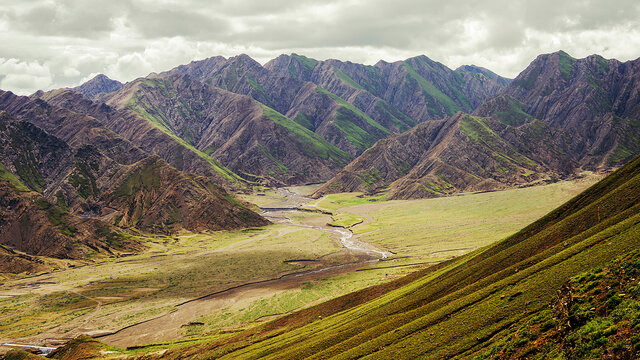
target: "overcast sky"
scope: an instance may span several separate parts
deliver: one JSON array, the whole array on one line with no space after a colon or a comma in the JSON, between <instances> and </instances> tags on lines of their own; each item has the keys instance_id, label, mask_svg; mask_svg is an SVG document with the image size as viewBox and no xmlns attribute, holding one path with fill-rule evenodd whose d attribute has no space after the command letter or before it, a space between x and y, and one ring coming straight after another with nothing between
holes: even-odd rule
<instances>
[{"instance_id":1,"label":"overcast sky","mask_svg":"<svg viewBox=\"0 0 640 360\"><path fill-rule=\"evenodd\" d=\"M514 77L539 54L563 49L576 58L596 53L624 61L640 57L640 0L581 1L577 0L499 0L477 1L450 0L444 1L372 0L332 1L300 0L0 0L0 88L26 95L37 90L77 85L99 73L124 82L198 59L219 55L227 57L245 53L262 63L282 53L297 53L320 59L335 58L374 65L379 60L393 61L423 54L452 68L465 64L485 66L503 76Z\"/></svg>"}]
</instances>

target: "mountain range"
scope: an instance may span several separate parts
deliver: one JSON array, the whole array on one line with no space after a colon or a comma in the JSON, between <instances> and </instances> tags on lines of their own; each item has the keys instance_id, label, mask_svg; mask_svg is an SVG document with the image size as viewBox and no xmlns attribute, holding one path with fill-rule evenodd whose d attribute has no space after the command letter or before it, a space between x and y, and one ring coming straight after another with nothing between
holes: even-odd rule
<instances>
[{"instance_id":1,"label":"mountain range","mask_svg":"<svg viewBox=\"0 0 640 360\"><path fill-rule=\"evenodd\" d=\"M131 110L162 131L215 159L243 178L270 184L295 184L326 181L377 141L395 132L403 132L423 121L445 118L460 110L469 111L504 87L509 81L485 69L468 65L454 71L423 56L393 63L380 62L372 66L334 60L320 61L294 54L280 56L262 66L245 54L231 58L215 57L180 66L169 71L135 80L123 86L99 76L75 89L86 96L120 110Z\"/></svg>"},{"instance_id":2,"label":"mountain range","mask_svg":"<svg viewBox=\"0 0 640 360\"><path fill-rule=\"evenodd\" d=\"M0 243L38 256L37 247L18 245L32 233L60 244L69 244L76 240L87 246L66 245L55 251L55 256L82 256L92 247L109 252L118 247L97 246L88 239L109 238L82 231L82 222L97 221L112 233L126 233L130 229L169 234L185 229L193 231L230 229L267 224L265 220L229 194L263 187L326 182L314 195L319 196L333 192L357 191L386 194L391 200L438 196L467 191L486 191L555 181L578 176L584 171L610 172L640 153L640 129L639 60L622 63L595 55L578 60L561 51L538 56L515 80L506 79L478 66L463 66L453 70L422 55L393 63L381 61L372 66L334 60L320 61L295 54L282 55L262 65L245 54L230 58L214 57L184 65L123 84L100 75L78 87L36 92L28 98L0 91L0 110L2 115L0 159L3 191L15 200L0 207L3 217L0 226L16 230L2 232ZM19 225L25 216L15 213L18 202L26 215L38 213L41 225Z\"/></svg>"},{"instance_id":3,"label":"mountain range","mask_svg":"<svg viewBox=\"0 0 640 360\"><path fill-rule=\"evenodd\" d=\"M105 103L116 110L133 112L176 141L216 161L244 180L271 185L287 185L329 181L314 195L319 196L333 192L360 191L370 193L384 192L393 199L441 196L457 192L494 190L554 181L579 176L584 171L610 171L640 152L640 144L636 141L638 132L637 60L623 63L595 55L576 60L563 51L539 56L512 81L477 66L462 66L454 71L424 55L392 63L381 61L372 66L334 60L320 61L296 54L282 55L262 65L245 54L230 58L215 57L197 61L123 85L100 76L76 89L99 103Z\"/></svg>"},{"instance_id":4,"label":"mountain range","mask_svg":"<svg viewBox=\"0 0 640 360\"><path fill-rule=\"evenodd\" d=\"M582 59L574 59L563 51L550 54L540 55L520 74L493 97L487 100L469 114L461 112L445 120L423 122L408 132L381 140L353 161L318 191L317 196L332 192L357 191L372 192L388 191L391 199L439 196L456 192L494 190L508 187L521 186L576 176L583 171L609 171L627 162L640 152L640 101L639 97L640 59L623 63L595 55Z\"/></svg>"}]
</instances>

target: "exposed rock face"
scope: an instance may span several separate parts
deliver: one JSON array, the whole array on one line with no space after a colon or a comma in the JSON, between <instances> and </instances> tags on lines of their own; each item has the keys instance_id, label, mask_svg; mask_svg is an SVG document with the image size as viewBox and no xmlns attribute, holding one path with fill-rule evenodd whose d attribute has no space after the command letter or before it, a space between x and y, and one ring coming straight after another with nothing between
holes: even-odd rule
<instances>
[{"instance_id":1,"label":"exposed rock face","mask_svg":"<svg viewBox=\"0 0 640 360\"><path fill-rule=\"evenodd\" d=\"M573 59L564 51L540 56L501 92L478 107L472 117L457 115L444 122L452 126L432 127L422 124L407 133L383 140L355 160L315 194L320 195L330 192L351 191L377 192L390 186L389 193L392 198L408 198L434 196L460 191L490 190L564 178L585 170L609 170L640 154L640 82L640 60L619 63L615 60L606 60L596 55L581 59ZM463 67L457 70L475 74L483 74L476 68Z\"/></svg>"},{"instance_id":2,"label":"exposed rock face","mask_svg":"<svg viewBox=\"0 0 640 360\"><path fill-rule=\"evenodd\" d=\"M573 156L584 168L595 169L624 164L640 152L640 143L637 139L640 133L640 60L630 61L623 63L616 60L607 60L597 55L593 55L583 59L574 59L563 51L538 56L502 93L523 103L523 110L532 116L541 120L553 128L564 131L571 135L571 139L566 140L572 147Z\"/></svg>"},{"instance_id":3,"label":"exposed rock face","mask_svg":"<svg viewBox=\"0 0 640 360\"><path fill-rule=\"evenodd\" d=\"M82 218L69 213L63 204L51 204L38 193L17 189L5 180L0 178L0 243L3 247L0 253L0 271L15 272L31 271L42 269L38 259L28 255L44 256L65 259L76 259L84 257L87 252L110 253L117 250L122 251L129 251L141 248L141 245L124 237L112 226L96 219ZM22 252L17 254L14 250Z\"/></svg>"},{"instance_id":4,"label":"exposed rock face","mask_svg":"<svg viewBox=\"0 0 640 360\"><path fill-rule=\"evenodd\" d=\"M114 176L114 183L109 190L102 194L101 198L107 207L120 210L114 221L116 225L123 227L135 227L149 231L160 232L171 232L175 228L183 228L191 231L236 229L251 226L260 226L268 224L266 220L244 206L207 178L185 174L171 167L163 160L158 157L150 157L130 166L121 168Z\"/></svg>"},{"instance_id":5,"label":"exposed rock face","mask_svg":"<svg viewBox=\"0 0 640 360\"><path fill-rule=\"evenodd\" d=\"M32 255L65 258L80 258L89 250L108 253L113 249L127 249L131 247L115 226L140 228L149 231L169 233L182 229L195 231L228 229L264 225L268 222L231 197L225 190L215 184L215 179L186 174L174 168L157 156L149 154L105 127L95 118L53 106L39 99L33 100L6 92L0 92L0 228L0 243L9 247L3 251L1 264L14 264L21 269L27 269L25 257L10 253L12 249Z\"/></svg>"},{"instance_id":6,"label":"exposed rock face","mask_svg":"<svg viewBox=\"0 0 640 360\"><path fill-rule=\"evenodd\" d=\"M64 234L52 224L48 217L46 209L48 203L36 194L22 194L14 189L5 181L0 178L0 208L2 212L0 223L0 243L20 251L27 252L34 255L43 255L55 257L78 257L80 249L72 246L72 239ZM29 199L29 195L33 196L33 200ZM36 205L37 200L41 206Z\"/></svg>"},{"instance_id":7,"label":"exposed rock face","mask_svg":"<svg viewBox=\"0 0 640 360\"><path fill-rule=\"evenodd\" d=\"M228 170L208 156L187 145L184 141L163 131L148 120L130 110L120 110L100 102L94 102L71 90L62 89L38 94L39 98L54 106L64 108L74 112L88 115L99 121L102 125L127 140L146 153L158 155L174 167L179 170L213 178L222 186L228 189L236 189L242 186L243 182ZM135 160L140 160L142 156Z\"/></svg>"},{"instance_id":8,"label":"exposed rock face","mask_svg":"<svg viewBox=\"0 0 640 360\"><path fill-rule=\"evenodd\" d=\"M102 74L99 74L92 79L73 89L78 92L90 99L96 99L103 95L119 90L123 85L122 83L116 80L113 80Z\"/></svg>"},{"instance_id":9,"label":"exposed rock face","mask_svg":"<svg viewBox=\"0 0 640 360\"><path fill-rule=\"evenodd\" d=\"M73 166L73 150L63 141L47 133L31 123L22 121L15 121L6 111L0 111L0 150L2 166L8 174L14 174L25 185L34 191L46 193L64 180L68 172Z\"/></svg>"},{"instance_id":10,"label":"exposed rock face","mask_svg":"<svg viewBox=\"0 0 640 360\"><path fill-rule=\"evenodd\" d=\"M316 196L332 192L354 191L373 192L388 190L390 198L399 199L440 196L457 192L492 190L536 182L558 179L557 171L533 160L504 140L508 136L527 138L527 133L513 133L513 130L489 118L478 118L461 112L446 120L432 121L420 124L408 132L382 140L351 163L335 177L317 191Z\"/></svg>"},{"instance_id":11,"label":"exposed rock face","mask_svg":"<svg viewBox=\"0 0 640 360\"><path fill-rule=\"evenodd\" d=\"M492 98L511 82L511 80L500 76L487 69L473 65L463 65L456 69L455 72L461 74L463 77L463 88L462 92L467 96L472 107L476 108L486 100Z\"/></svg>"},{"instance_id":12,"label":"exposed rock face","mask_svg":"<svg viewBox=\"0 0 640 360\"><path fill-rule=\"evenodd\" d=\"M135 110L157 127L201 152L215 159L233 171L247 178L259 176L273 183L283 183L287 184L322 181L328 179L348 162L350 156L329 143L316 134L272 109L248 97L217 88L192 79L189 75L168 75L164 77L140 79L130 83L108 99L108 104L118 108Z\"/></svg>"},{"instance_id":13,"label":"exposed rock face","mask_svg":"<svg viewBox=\"0 0 640 360\"><path fill-rule=\"evenodd\" d=\"M9 248L7 247L0 247L0 273L33 273L43 271L47 268L44 264L40 263L36 257L17 253Z\"/></svg>"}]
</instances>

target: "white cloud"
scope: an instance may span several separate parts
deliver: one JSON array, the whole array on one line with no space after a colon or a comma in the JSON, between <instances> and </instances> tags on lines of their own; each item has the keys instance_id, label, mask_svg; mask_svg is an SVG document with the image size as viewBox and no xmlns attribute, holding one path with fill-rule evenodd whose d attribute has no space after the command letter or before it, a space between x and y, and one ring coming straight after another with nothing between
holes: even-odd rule
<instances>
[{"instance_id":1,"label":"white cloud","mask_svg":"<svg viewBox=\"0 0 640 360\"><path fill-rule=\"evenodd\" d=\"M49 68L45 65L35 62L26 62L13 58L8 59L0 58L0 76L2 79L0 82L0 88L4 89L8 89L18 94L22 95L31 93L35 89L46 88L52 84L52 77Z\"/></svg>"},{"instance_id":2,"label":"white cloud","mask_svg":"<svg viewBox=\"0 0 640 360\"><path fill-rule=\"evenodd\" d=\"M335 58L370 64L380 60L393 61L423 54L452 68L470 63L486 67L504 76L514 77L539 54L562 49L579 58L596 52L606 57L623 60L634 59L640 55L640 3L634 0L582 1L560 2L556 0L486 0L481 2L422 0L331 0L320 3L310 0L223 0L219 1L197 0L116 0L93 2L81 0L41 0L19 1L0 0L0 57L3 63L0 73L0 87L21 93L66 86L74 86L96 73L103 73L122 82L198 59L219 55L227 57L246 53L262 63L282 53L294 52L319 59Z\"/></svg>"}]
</instances>

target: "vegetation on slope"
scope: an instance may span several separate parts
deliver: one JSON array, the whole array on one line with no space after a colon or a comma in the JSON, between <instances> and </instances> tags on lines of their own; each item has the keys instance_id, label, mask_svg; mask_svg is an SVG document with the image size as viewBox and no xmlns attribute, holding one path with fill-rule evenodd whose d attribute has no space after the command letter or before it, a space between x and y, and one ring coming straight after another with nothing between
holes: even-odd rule
<instances>
[{"instance_id":1,"label":"vegetation on slope","mask_svg":"<svg viewBox=\"0 0 640 360\"><path fill-rule=\"evenodd\" d=\"M361 110L347 102L338 96L320 87L316 87L316 91L328 96L337 102L340 106L337 111L334 121L335 126L341 131L350 143L351 143L361 152L373 145L379 139L390 134L389 130L385 128ZM369 129L363 129L362 126L369 127Z\"/></svg>"},{"instance_id":2,"label":"vegetation on slope","mask_svg":"<svg viewBox=\"0 0 640 360\"><path fill-rule=\"evenodd\" d=\"M416 81L423 90L425 94L434 99L444 107L448 115L452 115L461 110L461 109L450 97L443 93L439 90L431 83L418 74L414 68L408 63L404 61L403 65L407 72L409 77L410 78ZM434 102L431 107L436 106Z\"/></svg>"},{"instance_id":3,"label":"vegetation on slope","mask_svg":"<svg viewBox=\"0 0 640 360\"><path fill-rule=\"evenodd\" d=\"M303 69L303 71L310 72L315 68L318 63L318 61L314 59L304 56L296 54L291 54L292 59L296 61ZM296 79L301 80L302 74L298 74L296 68L294 67L293 62L289 65L288 69L291 75Z\"/></svg>"},{"instance_id":4,"label":"vegetation on slope","mask_svg":"<svg viewBox=\"0 0 640 360\"><path fill-rule=\"evenodd\" d=\"M29 188L28 188L12 173L0 162L0 178L4 179L15 188L20 191L29 191Z\"/></svg>"},{"instance_id":5,"label":"vegetation on slope","mask_svg":"<svg viewBox=\"0 0 640 360\"><path fill-rule=\"evenodd\" d=\"M505 96L506 97L498 98L494 99L494 101L504 101L506 106L504 108L500 109L494 114L494 118L499 121L505 124L513 126L517 126L522 124L533 120L532 116L528 114L523 110L524 104L516 100L511 97Z\"/></svg>"},{"instance_id":6,"label":"vegetation on slope","mask_svg":"<svg viewBox=\"0 0 640 360\"><path fill-rule=\"evenodd\" d=\"M265 105L262 105L264 115L277 124L285 128L303 145L302 150L308 157L319 157L323 159L328 159L330 158L340 164L344 164L350 157L348 154L321 138L316 134L298 123L290 119Z\"/></svg>"},{"instance_id":7,"label":"vegetation on slope","mask_svg":"<svg viewBox=\"0 0 640 360\"><path fill-rule=\"evenodd\" d=\"M410 283L353 308L328 316L296 329L277 327L268 332L239 335L224 342L198 348L199 356L210 358L300 358L304 357L349 359L354 358L438 358L465 357L485 345L495 335L545 308L569 279L637 248L640 243L640 203L637 196L640 191L640 162L639 158L523 230L495 245L448 263ZM183 350L164 354L164 358L191 358L195 353Z\"/></svg>"},{"instance_id":8,"label":"vegetation on slope","mask_svg":"<svg viewBox=\"0 0 640 360\"><path fill-rule=\"evenodd\" d=\"M336 76L342 81L346 84L357 89L364 90L365 90L363 87L345 73L341 70L335 67L334 66L333 70Z\"/></svg>"},{"instance_id":9,"label":"vegetation on slope","mask_svg":"<svg viewBox=\"0 0 640 360\"><path fill-rule=\"evenodd\" d=\"M612 119L616 122L627 122L631 131L625 131L621 140L606 160L607 163L611 165L619 165L624 164L634 157L640 150L640 138L634 135L640 130L640 119L623 119L614 115Z\"/></svg>"},{"instance_id":10,"label":"vegetation on slope","mask_svg":"<svg viewBox=\"0 0 640 360\"><path fill-rule=\"evenodd\" d=\"M640 252L636 250L610 262L602 268L598 267L574 277L559 291L559 296L545 309L531 315L517 326L512 327L498 334L474 359L488 359L523 358L541 359L545 358L594 359L610 358L627 359L640 357L640 287L637 280L640 276Z\"/></svg>"},{"instance_id":11,"label":"vegetation on slope","mask_svg":"<svg viewBox=\"0 0 640 360\"><path fill-rule=\"evenodd\" d=\"M519 153L511 145L506 142L489 127L482 118L471 116L467 116L461 121L460 125L462 132L466 134L472 141L481 143L490 149L494 151L494 159L507 168L513 167L512 163L522 166L534 168L538 165L527 157ZM508 152L502 152L504 148Z\"/></svg>"},{"instance_id":12,"label":"vegetation on slope","mask_svg":"<svg viewBox=\"0 0 640 360\"><path fill-rule=\"evenodd\" d=\"M318 86L315 90L326 95L330 97L337 102L343 107L353 112L363 119L371 126L388 135L391 132L385 128L361 110L347 102L338 96Z\"/></svg>"},{"instance_id":13,"label":"vegetation on slope","mask_svg":"<svg viewBox=\"0 0 640 360\"><path fill-rule=\"evenodd\" d=\"M149 109L146 104L142 101L136 93L128 101L127 107L141 116L151 124L174 139L186 148L192 151L209 163L212 169L230 182L238 185L247 181L225 167L217 161L207 154L197 149L187 141L176 135L170 125L168 120L158 108ZM153 88L159 86L165 90L167 86L171 86L170 82L159 79L153 79L144 81L144 85Z\"/></svg>"}]
</instances>

